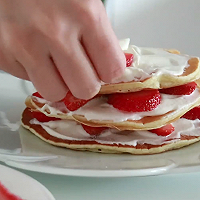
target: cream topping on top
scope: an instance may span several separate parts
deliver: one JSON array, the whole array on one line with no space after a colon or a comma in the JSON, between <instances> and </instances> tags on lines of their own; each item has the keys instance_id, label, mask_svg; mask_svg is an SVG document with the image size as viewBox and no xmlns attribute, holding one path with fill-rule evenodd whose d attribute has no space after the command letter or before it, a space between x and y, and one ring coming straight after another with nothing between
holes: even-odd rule
<instances>
[{"instance_id":1,"label":"cream topping on top","mask_svg":"<svg viewBox=\"0 0 200 200\"><path fill-rule=\"evenodd\" d=\"M124 39L119 42L121 47L123 51L127 53L131 53L134 55L134 59L132 64L131 66L126 68L124 74L119 78L113 81L113 83L125 82L136 81L140 81L144 80L153 76L158 76L162 74L166 74L175 75L175 76L183 74L184 70L189 66L188 61L191 57L187 55L179 55L170 53L167 51L163 49L159 48L154 48L138 47L134 45L130 45L130 39Z\"/></svg>"}]
</instances>

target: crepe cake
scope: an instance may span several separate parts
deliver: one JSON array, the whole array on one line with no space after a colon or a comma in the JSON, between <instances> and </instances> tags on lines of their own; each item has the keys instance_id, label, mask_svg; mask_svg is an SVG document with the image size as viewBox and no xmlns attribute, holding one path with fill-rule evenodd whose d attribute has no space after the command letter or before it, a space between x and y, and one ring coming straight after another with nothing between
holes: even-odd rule
<instances>
[{"instance_id":1,"label":"crepe cake","mask_svg":"<svg viewBox=\"0 0 200 200\"><path fill-rule=\"evenodd\" d=\"M36 110L43 113L47 116L63 119L72 119L90 126L94 126L101 127L99 126L114 128L121 130L146 130L158 128L171 122L182 116L189 110L199 105L200 103L200 96L199 81L191 82L183 85L165 89L149 89L136 92L122 93L117 93L102 95L98 95L89 101L76 99L69 91L63 101L53 103L47 101L41 97L33 94L26 99L26 105L33 110Z\"/></svg>"},{"instance_id":2,"label":"crepe cake","mask_svg":"<svg viewBox=\"0 0 200 200\"><path fill-rule=\"evenodd\" d=\"M69 91L63 100L59 102L48 102L36 93L26 99L27 108L23 114L22 121L23 126L44 140L55 145L68 147L74 149L82 149L94 151L109 152L127 152L135 154L146 153L156 153L184 146L194 142L199 138L194 130L194 135L182 135L174 129L180 129L181 125L175 125L184 119L178 119L189 111L200 104L199 77L199 58L179 54L179 52L174 50L167 50L151 48L140 48L133 45L129 45L128 40L121 41L122 47L125 52L127 63L127 67L123 76L109 85L102 82L102 87L98 95L92 99L88 100L76 99ZM89 137L83 138L79 138L80 132L76 127L82 127ZM151 140L146 142L145 138L147 135L160 138L156 144ZM128 143L129 139L138 135L144 134L142 140L132 139ZM104 137L104 135L112 135L102 143L100 137ZM71 130L75 130L71 136L66 135L70 132L66 127L69 126ZM114 137L122 138L115 142ZM51 123L50 127L42 123ZM192 121L190 126L195 126ZM176 133L176 137L170 137ZM61 123L61 127L56 126ZM66 124L63 130L63 124ZM61 134L55 130L61 131ZM119 86L119 90L115 89ZM126 140L125 144L123 138Z\"/></svg>"}]
</instances>

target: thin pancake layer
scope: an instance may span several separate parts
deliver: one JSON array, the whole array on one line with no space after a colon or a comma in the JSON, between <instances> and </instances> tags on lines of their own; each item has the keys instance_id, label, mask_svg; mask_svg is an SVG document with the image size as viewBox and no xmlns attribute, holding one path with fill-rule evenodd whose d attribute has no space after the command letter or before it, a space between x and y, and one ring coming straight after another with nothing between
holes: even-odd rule
<instances>
[{"instance_id":1,"label":"thin pancake layer","mask_svg":"<svg viewBox=\"0 0 200 200\"><path fill-rule=\"evenodd\" d=\"M138 91L149 88L150 89L160 89L172 87L185 84L196 80L200 78L200 72L199 59L195 57L194 58L190 58L188 61L188 65L189 65L184 71L182 75L178 75L166 74L152 75L152 76L141 81L134 81L118 83L110 84L106 84L101 86L100 94L109 94L118 92L119 93L133 92ZM177 51L173 50L175 51L171 51L171 53L177 54Z\"/></svg>"},{"instance_id":2,"label":"thin pancake layer","mask_svg":"<svg viewBox=\"0 0 200 200\"><path fill-rule=\"evenodd\" d=\"M64 111L63 112L57 111L55 109L52 104L38 102L37 99L31 98L33 97L28 97L26 100L26 106L34 110L37 110L44 113L44 114L48 116L55 117L63 119L73 119L81 123L91 126L98 126L109 127L118 129L123 130L146 130L158 128L162 126L172 122L179 118L191 109L199 105L200 103L200 88L197 88L196 91L195 95L195 99L192 103L188 99L185 106L185 103L184 106L178 109L169 110L169 111L163 114L157 114L153 116L149 116L149 115L141 117L140 119L130 119L122 121L113 121L112 118L102 120L98 118L94 119L87 119L85 110L82 110L82 114L77 114L77 111L75 112L68 113ZM120 115L120 111L118 112L117 110L116 115ZM92 109L92 112L94 113L96 112ZM96 113L100 113L97 109ZM62 102L59 104L64 105ZM103 114L104 114L104 110L102 110ZM107 106L106 109L108 109ZM149 113L148 111L147 114Z\"/></svg>"},{"instance_id":3,"label":"thin pancake layer","mask_svg":"<svg viewBox=\"0 0 200 200\"><path fill-rule=\"evenodd\" d=\"M83 150L96 152L107 153L121 153L142 154L154 154L164 152L170 150L177 149L182 147L187 146L200 140L200 136L195 136L181 135L180 139L178 141L177 139L169 141L169 143L160 145L144 144L137 144L136 146L117 144L102 144L98 142L94 141L84 140L80 141L72 140L67 140L58 138L51 135L44 129L43 129L41 125L37 124L33 124L29 122L32 118L32 117L28 108L26 108L22 116L22 125L33 133L38 137L46 142L56 146L70 148L68 149L79 150Z\"/></svg>"}]
</instances>

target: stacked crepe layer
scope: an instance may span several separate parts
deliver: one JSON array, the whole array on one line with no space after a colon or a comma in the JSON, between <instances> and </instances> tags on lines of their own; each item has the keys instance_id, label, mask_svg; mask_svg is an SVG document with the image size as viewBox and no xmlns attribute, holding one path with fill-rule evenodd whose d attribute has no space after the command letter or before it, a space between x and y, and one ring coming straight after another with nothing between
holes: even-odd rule
<instances>
[{"instance_id":1,"label":"stacked crepe layer","mask_svg":"<svg viewBox=\"0 0 200 200\"><path fill-rule=\"evenodd\" d=\"M22 118L22 125L43 140L54 145L77 150L85 150L108 153L121 153L125 152L135 154L152 154L182 147L194 143L200 139L197 129L198 120L188 120L181 117L189 111L200 104L200 85L198 80L200 76L199 58L181 55L177 50L168 50L148 48L140 48L129 44L129 40L123 40L121 45L123 50L134 55L134 60L131 66L127 68L123 76L111 84L107 84L103 83L100 91L100 96L89 101L85 105L74 111L68 110L63 101L54 103L49 102L42 98L34 95L30 96L26 99L27 108L24 112ZM114 93L127 93L136 92L142 90L148 90L170 88L186 84L195 81L197 85L196 89L189 95L173 95L161 94L161 102L154 110L136 113L123 112L115 108L107 103L107 95L111 95ZM171 123L172 123L176 130L171 134L167 136L159 136L151 132L152 129L156 129ZM81 124L93 127L108 127L102 134L94 136L89 135L82 127ZM46 122L40 122L33 118L32 112L40 112L49 117L59 118L61 120Z\"/></svg>"},{"instance_id":2,"label":"stacked crepe layer","mask_svg":"<svg viewBox=\"0 0 200 200\"><path fill-rule=\"evenodd\" d=\"M163 113L162 111L162 107L166 107L167 105L161 103L156 110L148 112L142 112L143 116L138 116L140 113L136 115L122 112L105 103L101 97L100 101L100 105L93 106L93 101L95 105L95 103L100 99L90 100L92 101L76 111L70 112L64 109L64 102L59 102L55 104L47 101L46 100L44 104L38 97L31 96L26 99L26 105L33 110L38 111L43 113L47 116L56 118L74 120L89 126L98 127L106 127L115 128L119 130L146 130L155 129L163 126L177 120L178 119L187 112L200 104L200 90L199 85L194 94L185 98L185 96L177 97L171 99L166 103L171 105L171 107L167 107L167 111ZM149 116L149 112L155 113L153 116ZM183 103L178 104L176 103L182 100ZM114 121L113 118L108 118L110 117L110 115L116 119ZM133 117L133 119L126 119L128 115L129 118ZM121 114L124 120L121 122ZM157 115L154 111L159 111ZM193 96L195 98L189 98ZM101 120L97 119L101 117ZM168 94L164 96L169 96ZM106 97L105 100L106 103Z\"/></svg>"}]
</instances>

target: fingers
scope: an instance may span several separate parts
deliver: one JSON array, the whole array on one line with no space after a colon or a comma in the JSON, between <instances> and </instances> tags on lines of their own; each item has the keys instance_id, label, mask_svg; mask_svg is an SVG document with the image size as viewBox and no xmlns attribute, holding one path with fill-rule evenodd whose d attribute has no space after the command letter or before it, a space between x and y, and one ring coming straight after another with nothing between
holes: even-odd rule
<instances>
[{"instance_id":1,"label":"fingers","mask_svg":"<svg viewBox=\"0 0 200 200\"><path fill-rule=\"evenodd\" d=\"M1 45L0 56L0 69L6 72L11 74L12 75L25 80L30 80L26 71L22 65L17 61L15 59L9 52L4 53L6 52L3 51L5 51Z\"/></svg>"},{"instance_id":2,"label":"fingers","mask_svg":"<svg viewBox=\"0 0 200 200\"><path fill-rule=\"evenodd\" d=\"M97 17L93 16L95 14L91 14L90 20L88 20L88 24L86 25L86 29L83 30L82 43L97 72L101 80L108 83L112 82L113 79L120 77L125 69L125 57L119 45L119 43L113 31L105 13L104 9L103 8L100 14L96 13Z\"/></svg>"},{"instance_id":3,"label":"fingers","mask_svg":"<svg viewBox=\"0 0 200 200\"><path fill-rule=\"evenodd\" d=\"M3 62L0 55L1 62L0 60L0 69L18 78L26 80L30 80L26 71L22 65L16 61L13 61L13 64L10 64L10 60L6 62L4 60Z\"/></svg>"},{"instance_id":4,"label":"fingers","mask_svg":"<svg viewBox=\"0 0 200 200\"><path fill-rule=\"evenodd\" d=\"M58 101L64 98L68 90L60 75L51 61L48 56L43 54L42 56L38 55L37 58L27 59L28 58L21 59L21 61L24 66L28 66L27 68L27 72L30 79L34 85L37 91L46 99L53 102Z\"/></svg>"},{"instance_id":5,"label":"fingers","mask_svg":"<svg viewBox=\"0 0 200 200\"><path fill-rule=\"evenodd\" d=\"M77 97L78 98L85 99L89 99L96 95L99 91L101 86L100 81L93 67L82 46L77 39L74 39L74 41L68 41L67 45L66 46L62 44L58 47L58 45L56 49L54 45L51 49L51 53L53 57L55 63L64 81L69 88L73 95Z\"/></svg>"},{"instance_id":6,"label":"fingers","mask_svg":"<svg viewBox=\"0 0 200 200\"><path fill-rule=\"evenodd\" d=\"M20 36L17 36L18 40L13 43L15 43L15 47L12 51L12 52L15 57L26 69L29 78L32 82L34 85L37 91L46 99L53 102L58 101L64 98L68 90L68 89L59 73L51 60L49 56L48 50L41 37L36 37L36 35L32 36L28 37L24 36L22 41L20 38ZM27 38L31 41L28 41L24 38Z\"/></svg>"},{"instance_id":7,"label":"fingers","mask_svg":"<svg viewBox=\"0 0 200 200\"><path fill-rule=\"evenodd\" d=\"M27 72L30 79L33 83L37 91L46 99L53 102L59 101L63 99L65 97L68 90L67 86L66 86L56 68L51 61L47 55L44 56L36 58L39 60L35 61L34 59L30 60L24 60L22 61L23 65L29 65Z\"/></svg>"},{"instance_id":8,"label":"fingers","mask_svg":"<svg viewBox=\"0 0 200 200\"><path fill-rule=\"evenodd\" d=\"M36 1L29 5L25 0L22 4L18 4L19 8L24 8L24 3L26 9L19 9L19 12L11 12L11 21L9 16L5 22L6 26L1 23L2 40L12 58L5 58L5 62L7 66L5 70L14 75L26 79L31 80L38 91L44 98L50 101L58 101L64 98L69 88L76 98L86 99L90 99L99 92L101 85L101 80L108 83L112 82L112 80L122 75L125 68L125 57L120 48L116 37L107 18L106 13L101 1L91 0L84 1L79 0L59 1L54 5L54 1L44 1L40 4ZM33 8L34 6L34 12L31 12ZM24 14L20 15L21 11Z\"/></svg>"}]
</instances>

